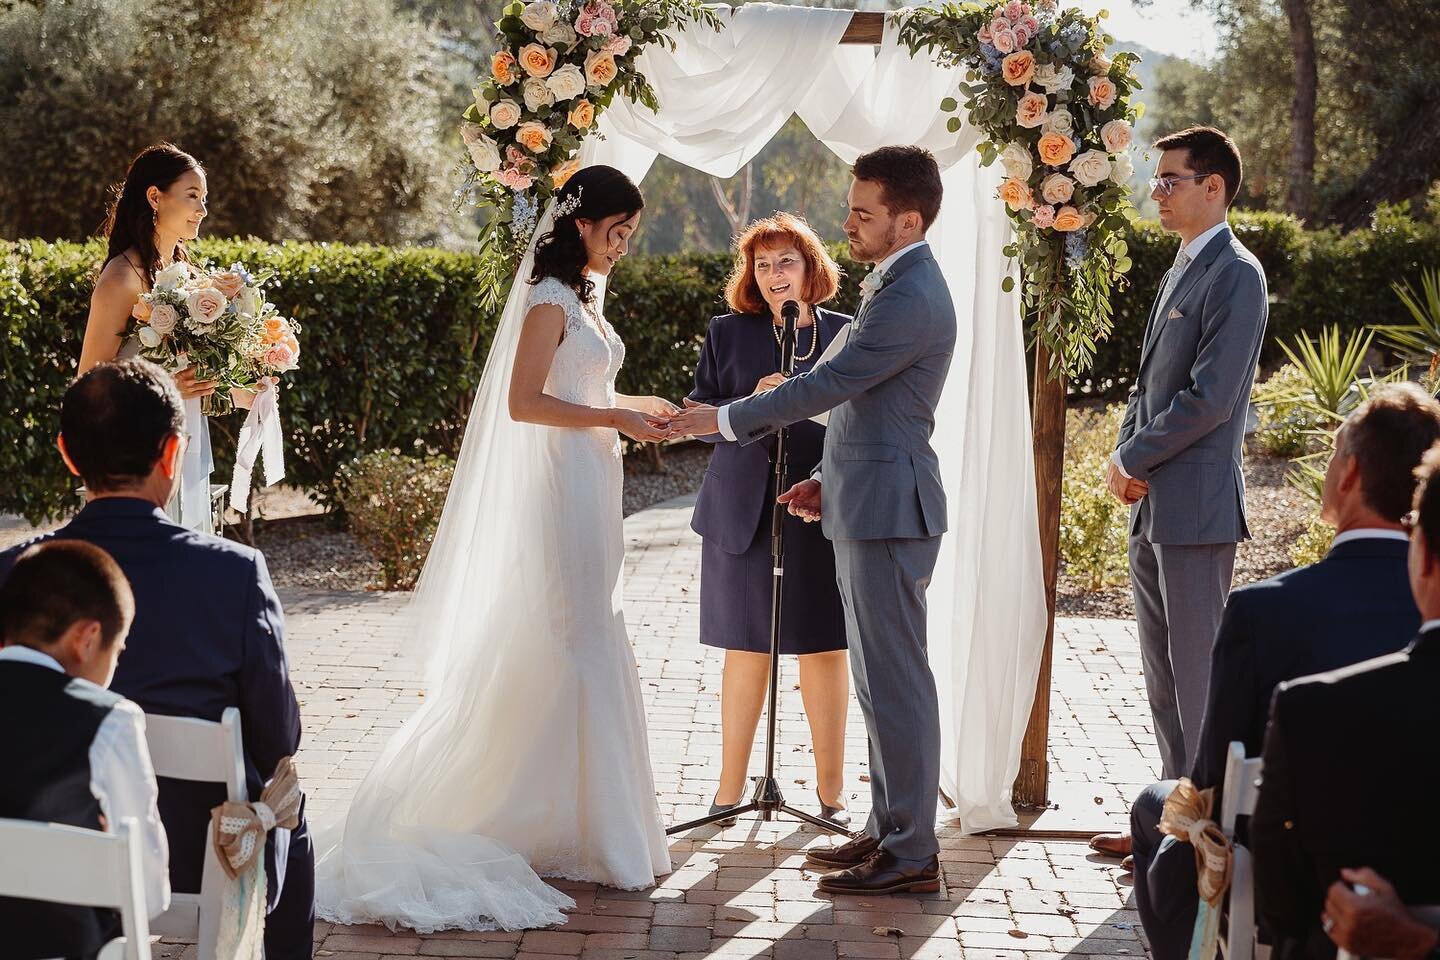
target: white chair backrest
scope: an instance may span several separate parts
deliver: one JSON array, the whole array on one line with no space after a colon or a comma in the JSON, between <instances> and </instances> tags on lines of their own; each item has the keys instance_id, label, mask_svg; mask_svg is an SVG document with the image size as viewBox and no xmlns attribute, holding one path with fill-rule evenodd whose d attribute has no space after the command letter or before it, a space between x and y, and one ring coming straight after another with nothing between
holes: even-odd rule
<instances>
[{"instance_id":1,"label":"white chair backrest","mask_svg":"<svg viewBox=\"0 0 1440 960\"><path fill-rule=\"evenodd\" d=\"M1247 759L1243 743L1236 741L1229 744L1226 764L1224 788L1220 808L1220 826L1226 837L1234 839L1236 817L1253 815L1258 798L1263 761L1259 757Z\"/></svg>"},{"instance_id":2,"label":"white chair backrest","mask_svg":"<svg viewBox=\"0 0 1440 960\"><path fill-rule=\"evenodd\" d=\"M144 882L140 856L138 826L132 818L125 818L118 823L114 833L25 820L0 819L0 895L81 906L115 909L120 913L124 937L118 955L107 945L106 953L130 960L150 960L148 913L144 900Z\"/></svg>"},{"instance_id":3,"label":"white chair backrest","mask_svg":"<svg viewBox=\"0 0 1440 960\"><path fill-rule=\"evenodd\" d=\"M1440 929L1440 905L1422 905L1408 908L1410 914L1416 919L1429 926ZM1345 949L1337 949L1337 960L1360 960L1356 956Z\"/></svg>"},{"instance_id":4,"label":"white chair backrest","mask_svg":"<svg viewBox=\"0 0 1440 960\"><path fill-rule=\"evenodd\" d=\"M247 800L240 714L236 707L225 710L219 723L190 718L146 714L146 735L155 772L158 777L226 784L228 800L239 803ZM172 891L170 909L151 923L153 929L162 935L197 939L198 960L216 960L221 895L225 878L211 841L207 838L201 889L198 894Z\"/></svg>"}]
</instances>

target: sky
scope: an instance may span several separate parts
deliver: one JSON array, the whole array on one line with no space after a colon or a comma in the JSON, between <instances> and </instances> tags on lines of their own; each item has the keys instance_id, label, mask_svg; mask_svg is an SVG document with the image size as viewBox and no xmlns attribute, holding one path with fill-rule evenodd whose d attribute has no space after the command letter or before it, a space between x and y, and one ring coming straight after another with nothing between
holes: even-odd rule
<instances>
[{"instance_id":1,"label":"sky","mask_svg":"<svg viewBox=\"0 0 1440 960\"><path fill-rule=\"evenodd\" d=\"M1110 33L1117 38L1137 42L1160 52L1196 60L1210 60L1216 52L1217 36L1214 25L1207 13L1195 10L1189 0L1153 0L1141 6L1130 0L1061 0L1061 7L1076 5L1092 16L1103 8L1109 12L1107 23Z\"/></svg>"}]
</instances>

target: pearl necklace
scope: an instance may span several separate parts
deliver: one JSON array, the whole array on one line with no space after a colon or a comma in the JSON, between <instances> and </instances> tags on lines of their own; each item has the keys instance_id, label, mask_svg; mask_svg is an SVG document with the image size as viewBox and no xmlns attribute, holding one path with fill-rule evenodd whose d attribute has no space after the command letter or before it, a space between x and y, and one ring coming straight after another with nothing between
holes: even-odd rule
<instances>
[{"instance_id":1,"label":"pearl necklace","mask_svg":"<svg viewBox=\"0 0 1440 960\"><path fill-rule=\"evenodd\" d=\"M812 319L811 327L812 333L812 342L808 352L802 356L794 356L795 361L803 361L808 360L815 354L818 343L818 316ZM782 346L782 339L779 326L772 322L771 328L777 347ZM798 332L800 328L797 326L796 338L798 342Z\"/></svg>"}]
</instances>

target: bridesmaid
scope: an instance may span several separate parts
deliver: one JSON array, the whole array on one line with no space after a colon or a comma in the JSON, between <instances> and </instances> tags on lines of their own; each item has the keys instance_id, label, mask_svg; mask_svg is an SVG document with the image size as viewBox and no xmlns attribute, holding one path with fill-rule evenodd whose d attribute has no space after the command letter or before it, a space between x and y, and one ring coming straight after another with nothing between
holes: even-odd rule
<instances>
[{"instance_id":1,"label":"bridesmaid","mask_svg":"<svg viewBox=\"0 0 1440 960\"><path fill-rule=\"evenodd\" d=\"M745 446L725 441L718 434L701 438L716 445L693 514L692 527L702 538L700 642L726 650L722 690L723 762L712 814L747 800L747 765L767 690L772 588L771 531L774 437ZM816 307L836 294L840 270L810 226L803 219L784 213L754 222L737 240L736 265L726 285L726 300L734 312L711 319L690 400L719 406L782 383L779 346L782 304L795 299L802 307L797 327L795 375L809 371L849 316ZM820 815L848 824L843 795L844 738L848 703L848 669L843 613L836 580L833 550L818 526L786 515L781 653L799 656L801 696L812 734ZM792 478L807 476L820 461L825 429L805 420L788 428L787 456Z\"/></svg>"},{"instance_id":2,"label":"bridesmaid","mask_svg":"<svg viewBox=\"0 0 1440 960\"><path fill-rule=\"evenodd\" d=\"M123 342L123 332L141 293L151 290L156 273L177 261L191 262L184 243L194 240L207 213L207 186L204 170L195 158L166 142L148 147L133 159L103 226L108 250L92 296L77 375L83 375L96 365L135 354L137 344ZM182 462L182 485L167 509L172 519L191 529L212 532L212 525L208 480L213 469L208 420L200 413L200 399L215 392L214 382L197 380L192 370L181 370L172 375L185 405L189 443ZM240 406L249 406L250 395L235 398Z\"/></svg>"}]
</instances>

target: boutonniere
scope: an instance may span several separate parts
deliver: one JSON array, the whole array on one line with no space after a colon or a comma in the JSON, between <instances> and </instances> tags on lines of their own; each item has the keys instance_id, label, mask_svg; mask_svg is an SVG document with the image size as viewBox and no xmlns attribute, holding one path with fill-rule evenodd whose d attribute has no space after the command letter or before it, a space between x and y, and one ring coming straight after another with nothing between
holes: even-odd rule
<instances>
[{"instance_id":1,"label":"boutonniere","mask_svg":"<svg viewBox=\"0 0 1440 960\"><path fill-rule=\"evenodd\" d=\"M887 285L892 278L889 271L882 271L874 270L861 280L860 287L862 302L867 302Z\"/></svg>"}]
</instances>

